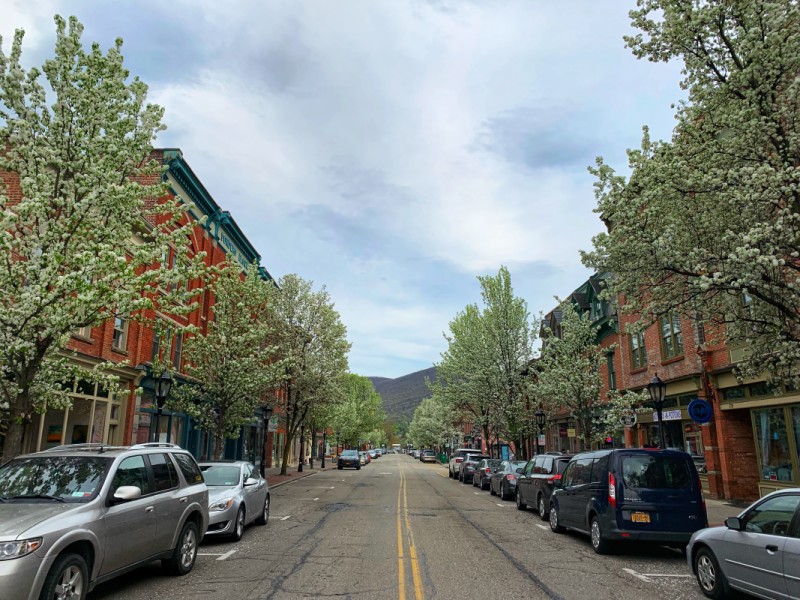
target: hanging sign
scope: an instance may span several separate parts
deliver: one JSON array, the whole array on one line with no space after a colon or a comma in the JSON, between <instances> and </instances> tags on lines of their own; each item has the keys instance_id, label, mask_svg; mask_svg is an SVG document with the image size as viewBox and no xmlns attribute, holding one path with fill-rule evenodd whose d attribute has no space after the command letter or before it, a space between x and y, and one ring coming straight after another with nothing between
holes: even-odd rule
<instances>
[{"instance_id":1,"label":"hanging sign","mask_svg":"<svg viewBox=\"0 0 800 600\"><path fill-rule=\"evenodd\" d=\"M623 426L629 428L635 426L637 422L637 414L633 411L626 411L622 416L620 420Z\"/></svg>"},{"instance_id":2,"label":"hanging sign","mask_svg":"<svg viewBox=\"0 0 800 600\"><path fill-rule=\"evenodd\" d=\"M687 409L688 414L693 421L697 423L702 424L710 422L713 416L713 410L711 404L705 399L698 398L691 401Z\"/></svg>"}]
</instances>

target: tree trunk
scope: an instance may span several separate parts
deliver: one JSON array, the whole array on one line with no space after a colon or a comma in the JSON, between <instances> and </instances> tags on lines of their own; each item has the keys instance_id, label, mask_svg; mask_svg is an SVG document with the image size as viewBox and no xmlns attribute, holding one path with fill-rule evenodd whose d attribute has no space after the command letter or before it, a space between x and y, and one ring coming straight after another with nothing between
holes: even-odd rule
<instances>
[{"instance_id":1,"label":"tree trunk","mask_svg":"<svg viewBox=\"0 0 800 600\"><path fill-rule=\"evenodd\" d=\"M282 455L282 461L280 475L287 475L287 470L289 455L294 436L289 436L287 431L286 440L284 444Z\"/></svg>"},{"instance_id":2,"label":"tree trunk","mask_svg":"<svg viewBox=\"0 0 800 600\"><path fill-rule=\"evenodd\" d=\"M6 432L3 445L3 450L2 461L3 463L21 454L25 428L25 424L17 422L17 420L12 418L9 423Z\"/></svg>"},{"instance_id":3,"label":"tree trunk","mask_svg":"<svg viewBox=\"0 0 800 600\"><path fill-rule=\"evenodd\" d=\"M214 458L216 460L222 460L222 455L224 448L224 436L220 433L215 434Z\"/></svg>"}]
</instances>

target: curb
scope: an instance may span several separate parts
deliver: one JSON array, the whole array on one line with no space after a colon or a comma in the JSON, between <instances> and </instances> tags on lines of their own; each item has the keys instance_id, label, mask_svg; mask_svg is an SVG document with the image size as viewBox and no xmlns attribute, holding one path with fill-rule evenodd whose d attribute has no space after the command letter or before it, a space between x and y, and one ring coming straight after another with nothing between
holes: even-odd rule
<instances>
[{"instance_id":1,"label":"curb","mask_svg":"<svg viewBox=\"0 0 800 600\"><path fill-rule=\"evenodd\" d=\"M283 481L278 482L274 484L269 484L270 489L274 489L294 482L304 478L318 474L323 471L312 471L314 472L305 473L298 475L292 477Z\"/></svg>"}]
</instances>

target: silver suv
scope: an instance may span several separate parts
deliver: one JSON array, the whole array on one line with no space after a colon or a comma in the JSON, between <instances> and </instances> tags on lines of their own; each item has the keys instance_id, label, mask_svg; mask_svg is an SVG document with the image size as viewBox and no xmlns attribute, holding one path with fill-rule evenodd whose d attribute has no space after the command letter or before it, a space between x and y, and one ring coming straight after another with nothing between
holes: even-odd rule
<instances>
[{"instance_id":1,"label":"silver suv","mask_svg":"<svg viewBox=\"0 0 800 600\"><path fill-rule=\"evenodd\" d=\"M188 452L172 444L150 443L127 447L112 447L95 444L69 445L18 457L0 466L0 597L30 600L64 598L82 600L96 585L137 567L160 559L166 569L177 575L187 574L195 563L198 545L208 526L208 490L196 461Z\"/></svg>"}]
</instances>

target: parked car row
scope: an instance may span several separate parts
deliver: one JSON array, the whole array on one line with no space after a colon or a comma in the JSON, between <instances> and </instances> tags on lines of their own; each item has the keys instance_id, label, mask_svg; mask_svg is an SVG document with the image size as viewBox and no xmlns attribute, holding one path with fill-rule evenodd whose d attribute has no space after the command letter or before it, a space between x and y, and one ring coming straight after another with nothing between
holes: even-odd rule
<instances>
[{"instance_id":1,"label":"parked car row","mask_svg":"<svg viewBox=\"0 0 800 600\"><path fill-rule=\"evenodd\" d=\"M675 547L686 553L688 564L706 597L717 599L727 597L733 589L766 598L800 597L800 489L788 489L775 492L757 501L737 517L728 518L724 526L709 528L696 462L689 454L675 450L629 449L602 450L571 455L552 453L538 455L525 463L492 459L473 449L458 449L450 461L450 477L509 499L511 489L518 510L534 508L555 534L570 529L588 535L592 548L599 554L609 553L618 542L652 542Z\"/></svg>"},{"instance_id":2,"label":"parked car row","mask_svg":"<svg viewBox=\"0 0 800 600\"><path fill-rule=\"evenodd\" d=\"M249 522L265 526L269 518L270 498L268 484L251 464L244 462L196 462L190 453L172 444L151 443L125 447L111 447L98 444L74 444L18 457L0 466L0 598L68 598L80 600L97 585L137 567L159 559L166 570L179 576L189 573L195 564L199 543L204 535L226 536L238 540Z\"/></svg>"}]
</instances>

